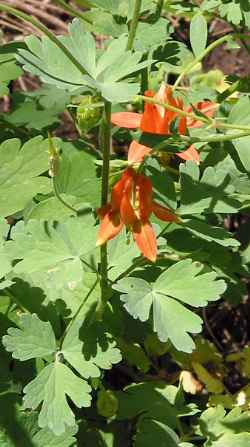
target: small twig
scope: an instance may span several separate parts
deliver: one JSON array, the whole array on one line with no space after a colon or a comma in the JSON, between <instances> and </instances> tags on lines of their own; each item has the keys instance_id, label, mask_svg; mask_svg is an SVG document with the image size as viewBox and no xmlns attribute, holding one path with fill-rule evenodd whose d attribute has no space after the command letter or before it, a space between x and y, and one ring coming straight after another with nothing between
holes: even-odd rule
<instances>
[{"instance_id":1,"label":"small twig","mask_svg":"<svg viewBox=\"0 0 250 447\"><path fill-rule=\"evenodd\" d=\"M218 340L217 339L209 323L206 313L206 308L203 308L202 310L202 314L205 326L207 331L211 337L214 343L220 352L224 353L224 350L222 346Z\"/></svg>"}]
</instances>

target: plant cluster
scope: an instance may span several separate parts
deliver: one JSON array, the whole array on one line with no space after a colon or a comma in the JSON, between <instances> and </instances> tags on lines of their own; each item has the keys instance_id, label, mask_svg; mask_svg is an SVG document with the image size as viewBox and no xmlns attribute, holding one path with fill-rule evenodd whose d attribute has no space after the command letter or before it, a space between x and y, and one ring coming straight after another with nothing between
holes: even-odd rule
<instances>
[{"instance_id":1,"label":"plant cluster","mask_svg":"<svg viewBox=\"0 0 250 447\"><path fill-rule=\"evenodd\" d=\"M247 333L242 343L233 343L233 329L228 345L224 343L223 323L214 334L210 321L226 308L237 310L246 301L250 259L249 238L246 229L250 203L250 78L226 77L219 70L203 71L203 60L216 48L224 44L224 51L235 51L240 42L250 54L247 31L250 27L250 9L247 1L207 0L200 1L138 0L76 0L71 3L55 0L72 18L65 36L57 36L31 16L1 1L0 11L27 22L39 31L20 41L0 45L0 96L11 100L11 111L0 113L1 140L0 149L0 318L1 322L0 367L0 446L5 447L135 446L198 447L250 447L250 350ZM14 80L26 74L40 80L40 87L32 92L13 89ZM211 23L219 18L227 21L230 31L216 40L208 32ZM79 138L66 140L56 136L66 119L74 124ZM182 42L175 36L177 18L180 26L188 24L188 42ZM104 35L101 45L97 45L95 35ZM241 232L236 229L242 221Z\"/></svg>"}]
</instances>

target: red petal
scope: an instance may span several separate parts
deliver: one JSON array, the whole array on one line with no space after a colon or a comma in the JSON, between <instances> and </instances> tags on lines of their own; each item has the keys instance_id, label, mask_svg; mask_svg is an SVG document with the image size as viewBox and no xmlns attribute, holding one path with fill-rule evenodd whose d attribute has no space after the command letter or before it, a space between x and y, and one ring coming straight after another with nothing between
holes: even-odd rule
<instances>
[{"instance_id":1,"label":"red petal","mask_svg":"<svg viewBox=\"0 0 250 447\"><path fill-rule=\"evenodd\" d=\"M152 210L154 214L155 214L157 218L163 221L171 222L180 223L180 218L176 215L169 209L156 203L157 202L153 202L152 205Z\"/></svg>"},{"instance_id":2,"label":"red petal","mask_svg":"<svg viewBox=\"0 0 250 447\"><path fill-rule=\"evenodd\" d=\"M143 161L144 157L150 154L151 153L151 149L145 146L140 144L135 141L132 141L132 142L130 145L128 153L128 161L130 164L135 163L140 163Z\"/></svg>"},{"instance_id":3,"label":"red petal","mask_svg":"<svg viewBox=\"0 0 250 447\"><path fill-rule=\"evenodd\" d=\"M198 165L200 162L200 156L196 149L194 145L192 145L185 151L180 153L176 153L177 156L182 159L188 161L186 160L190 160L196 162Z\"/></svg>"},{"instance_id":4,"label":"red petal","mask_svg":"<svg viewBox=\"0 0 250 447\"><path fill-rule=\"evenodd\" d=\"M132 182L135 174L134 170L131 168L127 168L123 173L120 179L114 186L112 190L111 197L112 210L119 210L120 208L121 201L124 193L124 189L128 180Z\"/></svg>"},{"instance_id":5,"label":"red petal","mask_svg":"<svg viewBox=\"0 0 250 447\"><path fill-rule=\"evenodd\" d=\"M155 104L144 103L144 112L141 121L140 125L140 129L144 132L150 133L154 133L159 134L159 125L162 124L162 119L158 112L157 107ZM165 127L162 132L164 135L166 132Z\"/></svg>"},{"instance_id":6,"label":"red petal","mask_svg":"<svg viewBox=\"0 0 250 447\"><path fill-rule=\"evenodd\" d=\"M153 229L151 225L148 221L145 222L137 221L133 228L133 237L142 255L151 261L154 262L156 261L157 253L157 243L155 234Z\"/></svg>"},{"instance_id":7,"label":"red petal","mask_svg":"<svg viewBox=\"0 0 250 447\"><path fill-rule=\"evenodd\" d=\"M101 245L105 243L109 240L113 238L121 231L123 224L120 219L119 213L110 211L111 212L108 212L104 215L100 224L99 230L97 238L97 242L96 244L97 246Z\"/></svg>"},{"instance_id":8,"label":"red petal","mask_svg":"<svg viewBox=\"0 0 250 447\"><path fill-rule=\"evenodd\" d=\"M139 203L140 217L143 220L148 220L149 217L152 211L152 184L149 178L144 175L140 174L142 175L137 175L135 179L136 191L138 194Z\"/></svg>"},{"instance_id":9,"label":"red petal","mask_svg":"<svg viewBox=\"0 0 250 447\"><path fill-rule=\"evenodd\" d=\"M134 209L131 203L133 188L134 190L134 181L133 177L129 177L127 181L125 186L120 206L120 213L122 222L126 225L130 226L134 224L137 219Z\"/></svg>"},{"instance_id":10,"label":"red petal","mask_svg":"<svg viewBox=\"0 0 250 447\"><path fill-rule=\"evenodd\" d=\"M130 129L139 128L141 123L142 115L142 114L131 112L119 112L117 113L113 113L111 116L111 122L115 125L119 127L128 128Z\"/></svg>"}]
</instances>

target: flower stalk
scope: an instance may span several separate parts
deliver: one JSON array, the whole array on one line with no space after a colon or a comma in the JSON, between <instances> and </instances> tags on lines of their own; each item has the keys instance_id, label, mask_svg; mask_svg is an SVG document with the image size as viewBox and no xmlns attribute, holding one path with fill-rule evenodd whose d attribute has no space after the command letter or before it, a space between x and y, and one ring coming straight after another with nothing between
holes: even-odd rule
<instances>
[{"instance_id":1,"label":"flower stalk","mask_svg":"<svg viewBox=\"0 0 250 447\"><path fill-rule=\"evenodd\" d=\"M232 36L231 35L226 35L218 39L210 44L199 56L194 59L194 61L187 65L185 69L181 72L176 81L173 87L173 90L175 90L185 76L195 68L207 55L217 47L230 40Z\"/></svg>"},{"instance_id":2,"label":"flower stalk","mask_svg":"<svg viewBox=\"0 0 250 447\"><path fill-rule=\"evenodd\" d=\"M102 179L101 206L105 206L108 202L109 182L110 155L111 131L111 105L108 101L104 101L104 107L103 118L101 128L101 141L103 152ZM103 244L100 248L100 270L101 280L100 278L101 286L101 294L100 313L101 315L107 301L108 295L108 263L107 248L107 244Z\"/></svg>"},{"instance_id":3,"label":"flower stalk","mask_svg":"<svg viewBox=\"0 0 250 447\"><path fill-rule=\"evenodd\" d=\"M126 46L127 51L132 50L138 24L141 9L142 1L143 0L135 0L135 2L133 16L130 26L129 34L128 38L127 47Z\"/></svg>"}]
</instances>

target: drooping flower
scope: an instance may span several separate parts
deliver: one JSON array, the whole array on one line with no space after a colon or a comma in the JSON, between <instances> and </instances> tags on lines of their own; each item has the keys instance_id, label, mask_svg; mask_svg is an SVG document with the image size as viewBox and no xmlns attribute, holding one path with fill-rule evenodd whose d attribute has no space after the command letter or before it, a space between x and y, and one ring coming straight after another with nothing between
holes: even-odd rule
<instances>
[{"instance_id":1,"label":"drooping flower","mask_svg":"<svg viewBox=\"0 0 250 447\"><path fill-rule=\"evenodd\" d=\"M154 213L160 220L179 223L180 219L171 210L153 201L152 194L152 184L149 178L142 174L137 174L133 168L130 167L125 170L120 179L114 186L112 190L110 202L99 210L98 214L101 220L97 241L97 245L101 245L114 238L121 231L124 225L132 234L134 240L143 256L149 259L150 261L155 262L157 254L157 246L156 237L152 226L149 220L151 214Z\"/></svg>"},{"instance_id":2,"label":"drooping flower","mask_svg":"<svg viewBox=\"0 0 250 447\"><path fill-rule=\"evenodd\" d=\"M124 127L130 129L134 129L139 128L142 132L151 133L162 135L169 135L171 124L178 116L178 114L156 104L151 104L146 102L144 106L144 110L143 114L131 112L123 112L113 113L111 119L112 123L120 127ZM152 97L158 101L169 104L181 110L184 110L183 101L179 98L175 99L173 96L171 87L163 84L155 95L152 91L145 92L145 96ZM203 122L188 119L184 116L179 116L178 132L185 135L187 127L200 127ZM194 145L191 145L186 151L175 154L183 160L192 160L199 164L200 157ZM207 101L198 103L196 108L208 116L213 116L216 106L216 105ZM188 108L189 113L193 108Z\"/></svg>"}]
</instances>

